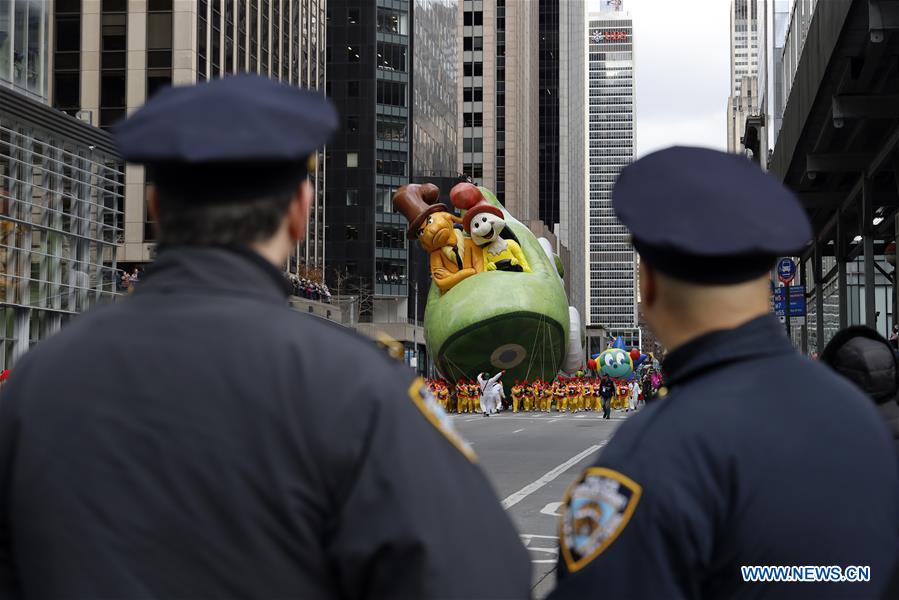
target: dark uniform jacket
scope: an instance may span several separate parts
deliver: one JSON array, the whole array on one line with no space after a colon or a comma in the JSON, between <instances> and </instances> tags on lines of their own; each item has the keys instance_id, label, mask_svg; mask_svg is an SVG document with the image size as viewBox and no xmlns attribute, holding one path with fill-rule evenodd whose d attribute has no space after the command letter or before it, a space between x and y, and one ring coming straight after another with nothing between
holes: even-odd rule
<instances>
[{"instance_id":1,"label":"dark uniform jacket","mask_svg":"<svg viewBox=\"0 0 899 600\"><path fill-rule=\"evenodd\" d=\"M572 488L563 511L558 586L552 599L599 596L616 599L747 598L873 598L884 588L899 551L899 491L896 456L890 437L870 400L826 367L797 355L774 317L764 316L735 329L706 334L671 353L664 366L671 392L623 424L603 451L595 468L588 469ZM744 583L741 566L870 566L871 583Z\"/></svg>"},{"instance_id":2,"label":"dark uniform jacket","mask_svg":"<svg viewBox=\"0 0 899 600\"><path fill-rule=\"evenodd\" d=\"M288 308L281 273L255 254L208 248L165 251L131 297L81 317L25 356L0 400L0 598L164 599L463 598L526 598L530 590L530 562L516 532L482 473L434 423L439 416L427 410L412 372L348 330Z\"/></svg>"}]
</instances>

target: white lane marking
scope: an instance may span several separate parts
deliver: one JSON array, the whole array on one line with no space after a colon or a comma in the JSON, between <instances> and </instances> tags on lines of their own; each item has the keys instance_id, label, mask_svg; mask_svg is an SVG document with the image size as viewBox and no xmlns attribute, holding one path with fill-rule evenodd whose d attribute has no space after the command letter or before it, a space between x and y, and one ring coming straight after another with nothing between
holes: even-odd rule
<instances>
[{"instance_id":1,"label":"white lane marking","mask_svg":"<svg viewBox=\"0 0 899 600\"><path fill-rule=\"evenodd\" d=\"M523 544L529 552L540 553L550 556L554 558L531 558L532 564L556 564L558 561L558 536L553 536L530 534L520 534ZM554 545L550 547L532 546L530 544L537 539L542 540L551 540Z\"/></svg>"},{"instance_id":2,"label":"white lane marking","mask_svg":"<svg viewBox=\"0 0 899 600\"><path fill-rule=\"evenodd\" d=\"M543 514L555 517L559 517L562 515L559 511L562 505L562 502L552 502L547 504L544 508L540 510L540 513Z\"/></svg>"},{"instance_id":3,"label":"white lane marking","mask_svg":"<svg viewBox=\"0 0 899 600\"><path fill-rule=\"evenodd\" d=\"M513 431L513 433L518 433L524 431L524 429L522 428L520 429L516 429L518 430Z\"/></svg>"},{"instance_id":4,"label":"white lane marking","mask_svg":"<svg viewBox=\"0 0 899 600\"><path fill-rule=\"evenodd\" d=\"M558 418L554 418L550 420L549 419L549 423L551 423L555 422L559 420Z\"/></svg>"},{"instance_id":5,"label":"white lane marking","mask_svg":"<svg viewBox=\"0 0 899 600\"><path fill-rule=\"evenodd\" d=\"M554 480L568 469L592 454L604 446L606 443L605 441L600 444L591 446L548 472L533 482L504 499L502 503L503 508L507 509L515 505L528 496Z\"/></svg>"}]
</instances>

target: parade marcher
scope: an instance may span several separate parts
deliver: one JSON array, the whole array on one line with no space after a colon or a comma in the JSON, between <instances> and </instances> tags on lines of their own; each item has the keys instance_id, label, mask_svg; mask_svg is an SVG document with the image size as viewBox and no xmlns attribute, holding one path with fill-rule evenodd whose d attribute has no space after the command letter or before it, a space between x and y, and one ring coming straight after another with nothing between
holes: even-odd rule
<instances>
[{"instance_id":1,"label":"parade marcher","mask_svg":"<svg viewBox=\"0 0 899 600\"><path fill-rule=\"evenodd\" d=\"M616 386L612 379L607 375L604 375L601 381L599 389L599 393L604 419L610 419L612 400L616 393Z\"/></svg>"},{"instance_id":2,"label":"parade marcher","mask_svg":"<svg viewBox=\"0 0 899 600\"><path fill-rule=\"evenodd\" d=\"M746 157L707 149L673 148L647 155L623 169L613 189L612 204L639 254L641 312L651 330L668 350L664 365L668 395L623 423L597 459L569 488L561 510L558 582L552 600L600 595L610 598L879 598L899 553L899 467L892 441L875 407L857 388L822 365L799 356L770 310L770 275L777 257L798 255L812 236L808 218L795 196ZM741 566L870 566L870 582L752 582Z\"/></svg>"},{"instance_id":3,"label":"parade marcher","mask_svg":"<svg viewBox=\"0 0 899 600\"><path fill-rule=\"evenodd\" d=\"M888 341L873 329L863 326L852 326L837 332L824 349L820 356L820 361L851 381L873 400L889 429L899 449L899 364L895 353Z\"/></svg>"},{"instance_id":4,"label":"parade marcher","mask_svg":"<svg viewBox=\"0 0 899 600\"><path fill-rule=\"evenodd\" d=\"M443 410L449 412L449 391L446 382L441 379L438 384L437 396L440 405Z\"/></svg>"},{"instance_id":5,"label":"parade marcher","mask_svg":"<svg viewBox=\"0 0 899 600\"><path fill-rule=\"evenodd\" d=\"M556 400L556 408L558 412L565 412L568 402L567 386L560 378L554 383L554 389L553 393Z\"/></svg>"},{"instance_id":6,"label":"parade marcher","mask_svg":"<svg viewBox=\"0 0 899 600\"><path fill-rule=\"evenodd\" d=\"M522 403L523 388L520 382L516 380L514 385L511 390L512 404L513 413L518 413Z\"/></svg>"},{"instance_id":7,"label":"parade marcher","mask_svg":"<svg viewBox=\"0 0 899 600\"><path fill-rule=\"evenodd\" d=\"M501 371L493 377L488 379L487 373L480 373L477 379L479 384L480 404L481 409L485 417L497 412L503 396L503 386L499 381L505 371Z\"/></svg>"},{"instance_id":8,"label":"parade marcher","mask_svg":"<svg viewBox=\"0 0 899 600\"><path fill-rule=\"evenodd\" d=\"M459 414L468 413L470 406L470 401L467 382L463 379L459 379L456 384L457 411Z\"/></svg>"},{"instance_id":9,"label":"parade marcher","mask_svg":"<svg viewBox=\"0 0 899 600\"><path fill-rule=\"evenodd\" d=\"M468 447L453 430L420 377L354 332L289 308L284 266L306 231L314 190L308 179L313 157L338 127L338 115L324 96L254 74L162 89L113 130L124 160L146 165L153 183L146 191L149 214L158 225L159 254L132 295L78 317L21 358L0 402L0 598L320 598L526 598L531 590L531 563L517 532ZM128 376L127 393L110 373Z\"/></svg>"},{"instance_id":10,"label":"parade marcher","mask_svg":"<svg viewBox=\"0 0 899 600\"><path fill-rule=\"evenodd\" d=\"M643 401L644 405L652 400L654 392L652 381L652 375L653 371L650 367L643 375L641 382Z\"/></svg>"},{"instance_id":11,"label":"parade marcher","mask_svg":"<svg viewBox=\"0 0 899 600\"><path fill-rule=\"evenodd\" d=\"M628 385L629 391L629 402L628 411L635 411L639 400L640 388L639 384L635 378L634 380L630 381Z\"/></svg>"}]
</instances>

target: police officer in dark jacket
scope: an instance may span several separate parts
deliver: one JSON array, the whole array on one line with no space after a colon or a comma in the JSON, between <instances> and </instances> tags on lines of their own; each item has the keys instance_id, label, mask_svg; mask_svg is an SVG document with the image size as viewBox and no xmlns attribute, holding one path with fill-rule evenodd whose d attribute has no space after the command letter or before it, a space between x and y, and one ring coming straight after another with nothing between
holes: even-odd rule
<instances>
[{"instance_id":1,"label":"police officer in dark jacket","mask_svg":"<svg viewBox=\"0 0 899 600\"><path fill-rule=\"evenodd\" d=\"M523 598L529 595L531 565L516 533L466 444L447 426L420 379L381 350L345 329L289 309L281 267L305 230L312 191L306 177L306 162L337 128L337 114L323 97L249 74L160 92L115 131L125 159L148 165L154 185L148 192L149 207L158 218L161 247L158 259L131 297L79 318L24 357L0 400L0 598L19 598L217 598Z\"/></svg>"},{"instance_id":2,"label":"police officer in dark jacket","mask_svg":"<svg viewBox=\"0 0 899 600\"><path fill-rule=\"evenodd\" d=\"M770 272L777 256L791 255L807 243L811 233L807 217L794 196L745 157L695 148L671 148L644 157L622 171L613 192L613 205L639 253L642 313L669 353L664 363L668 395L624 423L596 461L570 488L562 510L558 587L552 599L598 597L621 599L736 598L876 598L885 587L899 549L899 486L896 457L889 434L871 402L845 380L795 352L777 320L769 314ZM762 574L742 568L768 565L798 569L769 575L793 580L786 583L749 582ZM796 581L845 577L863 582Z\"/></svg>"}]
</instances>

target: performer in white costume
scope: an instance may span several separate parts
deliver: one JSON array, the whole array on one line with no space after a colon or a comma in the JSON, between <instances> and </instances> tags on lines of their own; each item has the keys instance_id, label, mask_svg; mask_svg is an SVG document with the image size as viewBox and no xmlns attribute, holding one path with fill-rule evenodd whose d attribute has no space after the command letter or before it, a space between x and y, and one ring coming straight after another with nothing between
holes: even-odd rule
<instances>
[{"instance_id":1,"label":"performer in white costume","mask_svg":"<svg viewBox=\"0 0 899 600\"><path fill-rule=\"evenodd\" d=\"M504 394L503 386L498 382L505 371L502 371L490 379L486 379L486 374L482 373L477 376L481 394L481 409L485 416L498 412L498 407Z\"/></svg>"}]
</instances>

